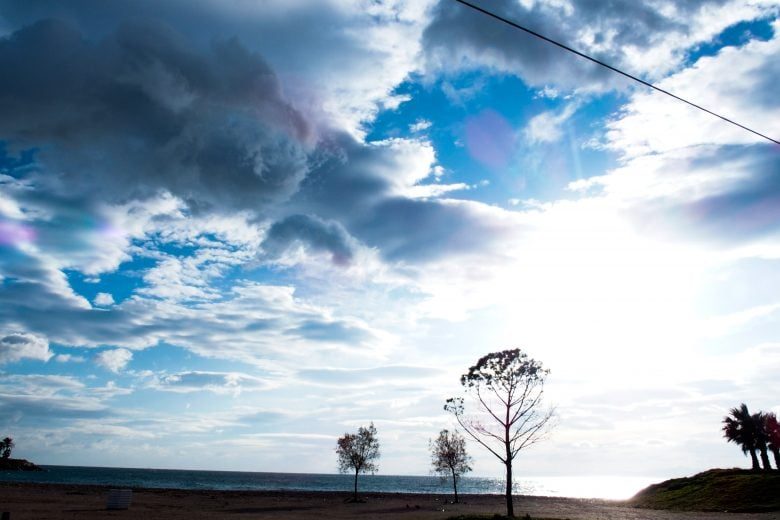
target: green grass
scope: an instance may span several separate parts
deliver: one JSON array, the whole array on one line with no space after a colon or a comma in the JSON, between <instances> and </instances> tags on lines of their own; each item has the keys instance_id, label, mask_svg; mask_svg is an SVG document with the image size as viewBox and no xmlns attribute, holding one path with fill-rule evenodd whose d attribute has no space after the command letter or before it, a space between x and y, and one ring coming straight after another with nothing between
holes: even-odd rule
<instances>
[{"instance_id":1,"label":"green grass","mask_svg":"<svg viewBox=\"0 0 780 520\"><path fill-rule=\"evenodd\" d=\"M690 477L674 479L650 486L641 491L629 501L630 505L642 508L693 511L764 512L769 511L780 511L780 471L762 472L737 469L713 469Z\"/></svg>"}]
</instances>

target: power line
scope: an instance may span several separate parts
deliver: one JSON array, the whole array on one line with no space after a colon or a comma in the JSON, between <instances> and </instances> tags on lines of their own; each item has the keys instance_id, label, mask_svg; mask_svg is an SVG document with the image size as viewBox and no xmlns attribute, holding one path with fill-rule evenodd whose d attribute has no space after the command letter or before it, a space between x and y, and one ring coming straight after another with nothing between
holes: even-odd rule
<instances>
[{"instance_id":1,"label":"power line","mask_svg":"<svg viewBox=\"0 0 780 520\"><path fill-rule=\"evenodd\" d=\"M494 13L465 0L454 0L457 2L515 28L525 32L608 69L648 87L685 103L729 123L763 138L773 143L780 145L780 141L774 139L739 123L681 97L628 73L559 42L521 25L513 21Z\"/></svg>"}]
</instances>

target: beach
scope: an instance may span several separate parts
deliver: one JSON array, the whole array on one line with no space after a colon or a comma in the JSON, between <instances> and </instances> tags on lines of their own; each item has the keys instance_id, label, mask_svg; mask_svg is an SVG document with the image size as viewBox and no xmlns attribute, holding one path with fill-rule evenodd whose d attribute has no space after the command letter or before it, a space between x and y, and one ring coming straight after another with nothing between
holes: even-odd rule
<instances>
[{"instance_id":1,"label":"beach","mask_svg":"<svg viewBox=\"0 0 780 520\"><path fill-rule=\"evenodd\" d=\"M465 514L491 514L504 512L504 498L497 495L462 495L460 504L450 504L451 496L436 494L362 493L365 503L346 503L351 493L280 491L231 491L152 489L134 489L132 503L128 510L110 511L105 508L109 487L98 486L1 482L0 487L0 512L10 511L12 520L134 518L187 520L226 518L247 519L310 519L373 518L389 520L442 519ZM659 520L694 519L707 520L726 519L737 520L760 519L778 519L778 513L735 514L731 513L672 512L631 508L620 502L600 500L518 496L515 500L515 514L519 517L529 513L533 518L584 520L638 519Z\"/></svg>"}]
</instances>

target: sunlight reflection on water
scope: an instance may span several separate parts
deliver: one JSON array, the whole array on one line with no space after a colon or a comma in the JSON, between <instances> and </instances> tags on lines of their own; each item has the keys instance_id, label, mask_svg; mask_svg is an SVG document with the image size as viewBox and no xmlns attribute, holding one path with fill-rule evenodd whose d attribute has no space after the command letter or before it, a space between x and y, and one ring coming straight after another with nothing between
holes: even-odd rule
<instances>
[{"instance_id":1,"label":"sunlight reflection on water","mask_svg":"<svg viewBox=\"0 0 780 520\"><path fill-rule=\"evenodd\" d=\"M547 496L554 496L578 498L596 498L621 500L630 498L639 491L651 484L663 481L665 478L651 477L599 476L583 476L571 477L559 476L557 477L540 477L518 480L517 488L520 493Z\"/></svg>"}]
</instances>

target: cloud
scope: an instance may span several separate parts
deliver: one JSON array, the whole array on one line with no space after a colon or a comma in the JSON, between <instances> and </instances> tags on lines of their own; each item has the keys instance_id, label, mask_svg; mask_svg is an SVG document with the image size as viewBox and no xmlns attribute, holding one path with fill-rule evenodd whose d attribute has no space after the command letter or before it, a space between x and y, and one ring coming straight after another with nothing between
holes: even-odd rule
<instances>
[{"instance_id":1,"label":"cloud","mask_svg":"<svg viewBox=\"0 0 780 520\"><path fill-rule=\"evenodd\" d=\"M0 85L0 137L19 147L39 147L39 161L47 168L66 175L70 193L89 191L104 201L150 197L162 188L187 202L191 208L206 209L215 205L257 209L291 194L306 171L306 153L316 137L310 123L283 98L278 79L264 60L234 40L218 40L204 53L186 46L178 34L163 25L126 23L101 40L91 40L70 24L50 19L21 29L0 42L0 66L15 69L13 80Z\"/></svg>"},{"instance_id":2,"label":"cloud","mask_svg":"<svg viewBox=\"0 0 780 520\"><path fill-rule=\"evenodd\" d=\"M365 327L357 324L351 324L343 322L314 320L308 320L289 331L303 338L314 341L339 342L350 344L351 343L361 343L369 341L375 338L371 331Z\"/></svg>"},{"instance_id":3,"label":"cloud","mask_svg":"<svg viewBox=\"0 0 780 520\"><path fill-rule=\"evenodd\" d=\"M360 123L371 118L380 105L391 106L395 96L390 92L416 65L420 38L430 0L412 2L405 0L368 4L360 0L312 2L291 2L284 0L273 0L262 5L250 3L229 5L213 0L193 2L174 0L162 6L154 0L138 0L131 6L88 0L79 0L64 4L47 0L33 4L20 0L3 0L1 10L9 28L29 25L41 19L53 16L74 21L90 37L101 37L127 19L153 20L174 27L197 47L206 48L215 37L234 36L244 41L253 50L260 50L286 80L287 90L303 110L334 121L354 134L360 133Z\"/></svg>"},{"instance_id":4,"label":"cloud","mask_svg":"<svg viewBox=\"0 0 780 520\"><path fill-rule=\"evenodd\" d=\"M756 247L770 255L773 248L770 242L778 233L780 190L776 173L780 167L778 147L744 130L657 93L636 92L615 118L607 124L606 148L619 154L619 166L603 175L572 183L570 189L594 197L603 196L605 204L619 206L638 228L667 239L706 242L713 248ZM714 55L701 58L691 66L660 81L660 86L770 135L780 135L777 115L780 103L765 93L771 91L769 85L780 81L780 72L775 57L780 49L779 22L774 21L775 35L766 41L752 40L740 46L726 47ZM728 75L734 75L734 82L721 81Z\"/></svg>"},{"instance_id":5,"label":"cloud","mask_svg":"<svg viewBox=\"0 0 780 520\"><path fill-rule=\"evenodd\" d=\"M49 343L45 338L37 335L25 333L12 333L0 338L0 364L17 362L23 359L32 359L46 362L54 355L49 349Z\"/></svg>"},{"instance_id":6,"label":"cloud","mask_svg":"<svg viewBox=\"0 0 780 520\"><path fill-rule=\"evenodd\" d=\"M417 121L409 126L409 130L414 133L419 132L425 131L431 127L433 123L431 121L423 119L418 119Z\"/></svg>"},{"instance_id":7,"label":"cloud","mask_svg":"<svg viewBox=\"0 0 780 520\"><path fill-rule=\"evenodd\" d=\"M405 384L424 378L428 379L442 374L440 370L427 367L405 366L390 366L360 369L322 368L300 370L297 375L304 380L317 384L329 386L355 386L359 387L370 386L380 386L394 383Z\"/></svg>"},{"instance_id":8,"label":"cloud","mask_svg":"<svg viewBox=\"0 0 780 520\"><path fill-rule=\"evenodd\" d=\"M95 362L100 366L112 372L117 373L123 370L132 359L133 355L131 351L121 348L118 349L104 350L95 354Z\"/></svg>"},{"instance_id":9,"label":"cloud","mask_svg":"<svg viewBox=\"0 0 780 520\"><path fill-rule=\"evenodd\" d=\"M700 58L695 64L660 81L658 86L776 139L780 139L780 123L774 115L780 106L780 101L768 93L780 77L780 66L775 58L780 50L780 21L774 21L774 37L766 41L752 40L739 47L724 47L716 55ZM652 153L667 152L691 146L768 144L766 140L717 118L657 92L637 91L618 117L608 124L608 147L628 158ZM723 82L723 77L732 76L733 81Z\"/></svg>"},{"instance_id":10,"label":"cloud","mask_svg":"<svg viewBox=\"0 0 780 520\"><path fill-rule=\"evenodd\" d=\"M69 354L57 354L54 359L58 362L62 363L73 362L80 363L86 361L86 358Z\"/></svg>"},{"instance_id":11,"label":"cloud","mask_svg":"<svg viewBox=\"0 0 780 520\"><path fill-rule=\"evenodd\" d=\"M270 386L268 382L258 377L236 372L221 372L191 371L164 375L158 378L153 387L159 390L183 393L187 393L205 390L219 394L231 394L236 395L244 390L255 390L266 389Z\"/></svg>"},{"instance_id":12,"label":"cloud","mask_svg":"<svg viewBox=\"0 0 780 520\"><path fill-rule=\"evenodd\" d=\"M740 21L759 18L773 12L772 4L750 3L727 1L677 3L673 5L641 2L623 2L618 9L611 3L577 0L565 3L527 2L482 2L478 4L549 37L612 64L655 79L676 68L685 60L688 49L697 43L709 41L726 28ZM427 71L434 73L451 73L478 68L517 75L530 85L544 87L553 85L572 90L603 90L625 85L625 81L607 70L530 35L510 27L470 8L442 0L433 9L431 20L422 37Z\"/></svg>"},{"instance_id":13,"label":"cloud","mask_svg":"<svg viewBox=\"0 0 780 520\"><path fill-rule=\"evenodd\" d=\"M531 118L524 130L524 135L532 144L547 143L554 142L560 140L563 134L563 126L571 117L577 109L579 105L576 103L570 103L561 110L557 111L546 111Z\"/></svg>"},{"instance_id":14,"label":"cloud","mask_svg":"<svg viewBox=\"0 0 780 520\"><path fill-rule=\"evenodd\" d=\"M94 298L93 302L96 306L103 307L109 307L115 304L115 302L112 295L109 293L99 292Z\"/></svg>"},{"instance_id":15,"label":"cloud","mask_svg":"<svg viewBox=\"0 0 780 520\"><path fill-rule=\"evenodd\" d=\"M293 215L274 223L269 230L261 246L264 251L272 258L280 258L288 249L297 244L313 252L326 252L330 254L333 263L337 265L344 265L349 264L353 257L356 246L355 242L338 222L325 222L315 216L301 215Z\"/></svg>"},{"instance_id":16,"label":"cloud","mask_svg":"<svg viewBox=\"0 0 780 520\"><path fill-rule=\"evenodd\" d=\"M0 374L0 412L7 425L20 423L30 426L42 424L51 425L52 421L67 420L82 418L102 418L111 414L102 401L110 395L98 388L90 389L76 378L70 376L30 374L32 375Z\"/></svg>"},{"instance_id":17,"label":"cloud","mask_svg":"<svg viewBox=\"0 0 780 520\"><path fill-rule=\"evenodd\" d=\"M325 162L312 170L302 183L300 190L291 201L291 206L315 215L322 219L339 221L348 233L368 248L375 248L383 259L390 261L423 262L488 250L506 238L509 230L505 220L512 217L481 203L436 197L462 187L456 184L440 188L424 182L435 175L435 156L431 144L425 141L399 139L363 144L346 135L335 134L328 148L334 150ZM419 196L431 196L420 200Z\"/></svg>"}]
</instances>

